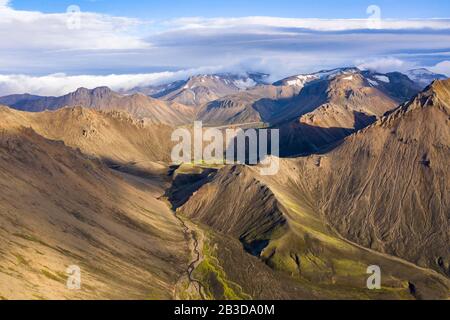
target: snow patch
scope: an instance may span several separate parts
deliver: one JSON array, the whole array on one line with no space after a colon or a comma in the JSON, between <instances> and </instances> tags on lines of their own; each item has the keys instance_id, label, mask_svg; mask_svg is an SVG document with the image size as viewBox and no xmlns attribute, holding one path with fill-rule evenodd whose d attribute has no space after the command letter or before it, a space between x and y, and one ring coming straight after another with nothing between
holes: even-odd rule
<instances>
[{"instance_id":1,"label":"snow patch","mask_svg":"<svg viewBox=\"0 0 450 320\"><path fill-rule=\"evenodd\" d=\"M373 77L380 81L387 83L390 83L390 81L388 77L386 76L376 75Z\"/></svg>"},{"instance_id":2,"label":"snow patch","mask_svg":"<svg viewBox=\"0 0 450 320\"><path fill-rule=\"evenodd\" d=\"M295 79L291 80L289 80L286 82L288 86L304 87L305 84L313 80L318 79L318 77L314 75L298 75Z\"/></svg>"},{"instance_id":3,"label":"snow patch","mask_svg":"<svg viewBox=\"0 0 450 320\"><path fill-rule=\"evenodd\" d=\"M233 82L235 86L242 90L250 88L256 86L257 83L252 79L251 78L247 78L245 79L240 79L236 80Z\"/></svg>"}]
</instances>

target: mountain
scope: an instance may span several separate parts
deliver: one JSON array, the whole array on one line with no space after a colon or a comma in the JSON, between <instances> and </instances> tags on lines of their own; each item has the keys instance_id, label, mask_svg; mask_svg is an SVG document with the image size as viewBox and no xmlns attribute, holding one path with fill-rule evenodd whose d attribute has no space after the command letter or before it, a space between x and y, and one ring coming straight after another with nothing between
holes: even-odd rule
<instances>
[{"instance_id":1,"label":"mountain","mask_svg":"<svg viewBox=\"0 0 450 320\"><path fill-rule=\"evenodd\" d=\"M273 122L274 115L278 114L284 118L289 115L283 107L301 92L303 88L311 82L321 79L331 78L346 72L356 72L355 68L344 68L326 71L321 71L316 73L293 76L276 82L271 85L260 85L254 88L250 88L243 92L239 92L216 100L203 105L197 114L197 118L209 124L215 124L220 125L246 123L269 123Z\"/></svg>"},{"instance_id":2,"label":"mountain","mask_svg":"<svg viewBox=\"0 0 450 320\"><path fill-rule=\"evenodd\" d=\"M285 119L297 117L305 113L305 111L312 111L324 103L349 104L355 105L359 103L367 104L368 101L363 101L365 96L371 98L375 96L386 96L391 100L398 104L403 102L409 99L420 91L419 87L406 76L400 73L391 73L385 74L375 73L368 71L361 71L355 68L343 68L326 71L322 71L308 75L302 75L297 77L306 77L310 79L300 86L287 80L283 80L277 85L286 84L295 87L301 87L300 93L294 100L289 102L279 113L272 122L281 122ZM358 101L348 102L352 100L360 100ZM368 107L364 105L360 108Z\"/></svg>"},{"instance_id":3,"label":"mountain","mask_svg":"<svg viewBox=\"0 0 450 320\"><path fill-rule=\"evenodd\" d=\"M448 162L450 154L450 80L435 82L423 92L371 126L347 138L342 145L319 159L320 164L317 174L321 177L315 190L322 190L317 201L320 211L324 213L332 226L343 236L364 246L401 257L420 266L434 269L449 277L450 256L448 251L450 202L447 196L449 179Z\"/></svg>"},{"instance_id":4,"label":"mountain","mask_svg":"<svg viewBox=\"0 0 450 320\"><path fill-rule=\"evenodd\" d=\"M294 87L303 88L307 84L315 80L320 80L331 79L337 76L345 74L349 74L358 73L360 70L354 67L342 67L344 68L339 68L327 70L323 70L309 74L303 74L291 76L278 81L273 84L276 86L290 86Z\"/></svg>"},{"instance_id":5,"label":"mountain","mask_svg":"<svg viewBox=\"0 0 450 320\"><path fill-rule=\"evenodd\" d=\"M225 74L201 75L194 76L185 81L180 81L173 84L170 84L166 87L162 87L162 91L152 94L153 98L158 98L162 100L178 102L185 105L198 106L231 94L251 88L259 84L263 84L267 75L258 73L248 73L244 75L239 75L227 73Z\"/></svg>"},{"instance_id":6,"label":"mountain","mask_svg":"<svg viewBox=\"0 0 450 320\"><path fill-rule=\"evenodd\" d=\"M187 81L183 80L179 80L173 82L161 84L162 85L154 85L137 87L130 90L127 90L123 92L120 93L125 94L130 94L141 93L152 97L160 95L161 93L175 91L173 90L177 90L185 85Z\"/></svg>"},{"instance_id":7,"label":"mountain","mask_svg":"<svg viewBox=\"0 0 450 320\"><path fill-rule=\"evenodd\" d=\"M169 163L172 146L171 137L173 127L161 124L149 124L142 120L135 120L128 113L115 111L100 111L79 107L68 107L52 111L31 113L18 111L3 107L0 111L3 124L31 128L40 135L50 140L63 141L67 146L78 149L86 155L117 164L134 164L142 166L153 166L158 167L157 162Z\"/></svg>"},{"instance_id":8,"label":"mountain","mask_svg":"<svg viewBox=\"0 0 450 320\"><path fill-rule=\"evenodd\" d=\"M287 85L261 85L232 95L227 99L243 99L242 108L278 127L312 116L310 127L323 130L308 133L311 141L330 128L349 128L345 135L313 155L279 159L279 172L272 176L261 175L262 166L194 164L170 165L172 125L150 123L117 110L97 110L76 106L41 112L24 112L0 106L0 273L0 299L393 299L448 299L450 290L449 221L450 203L448 197L450 142L450 80L437 81L404 103L397 104L414 90L411 80L399 73L384 74L353 71L310 81L303 88ZM82 291L66 290L67 266L78 265L82 273ZM367 267L380 266L382 274L381 290L367 290ZM365 127L355 132L355 122ZM232 119L233 111L221 119Z\"/></svg>"},{"instance_id":9,"label":"mountain","mask_svg":"<svg viewBox=\"0 0 450 320\"><path fill-rule=\"evenodd\" d=\"M221 125L251 123L266 123L277 126L296 120L310 112L321 114L325 113L319 109L325 105L335 104L338 109L337 113L342 115L342 119L328 119L330 126L335 125L345 133L338 138L343 137L356 128L364 127L374 121L373 116L381 116L385 111L389 110L410 98L421 89L405 75L398 73L381 74L358 70L357 68L340 68L331 70L326 70L310 74L297 75L278 81L271 85L262 85L229 95L207 103L200 107L197 113L196 118L205 122L210 125ZM352 95L348 90L348 98L343 92L337 93L333 87L339 79L343 83L355 83L349 90L355 90L358 85L360 91L367 91ZM372 110L357 116L357 123L353 124L354 117L348 105L352 105L354 110L367 108ZM384 101L378 101L372 97L376 95L384 97ZM376 112L373 103L382 103ZM355 96L359 95L359 101ZM309 114L306 118L312 118ZM322 117L328 118L328 114Z\"/></svg>"},{"instance_id":10,"label":"mountain","mask_svg":"<svg viewBox=\"0 0 450 320\"><path fill-rule=\"evenodd\" d=\"M352 133L373 123L387 112L393 109L419 92L419 88L405 75L398 73L381 74L353 69L344 69L337 72L321 72L326 76L308 83L301 89L300 93L276 112L271 119L272 126L279 128L282 137L281 150L282 155L291 155L311 152L315 152L332 143L340 140Z\"/></svg>"},{"instance_id":11,"label":"mountain","mask_svg":"<svg viewBox=\"0 0 450 320\"><path fill-rule=\"evenodd\" d=\"M101 87L90 90L85 88L80 88L76 91L60 97L43 97L27 95L13 95L0 98L0 103L19 110L37 112L47 110L54 110L69 106L81 106L98 110L113 110L124 111L139 119L144 119L149 122L154 123L160 123L174 125L179 125L189 122L193 118L194 112L192 108L176 103L157 100L141 94L123 95L117 93L106 87Z\"/></svg>"},{"instance_id":12,"label":"mountain","mask_svg":"<svg viewBox=\"0 0 450 320\"><path fill-rule=\"evenodd\" d=\"M421 68L417 69L413 69L406 72L406 75L420 86L423 88L427 87L430 84L435 80L442 80L447 79L447 76L446 76L442 74L437 74L428 70L428 69L424 68Z\"/></svg>"},{"instance_id":13,"label":"mountain","mask_svg":"<svg viewBox=\"0 0 450 320\"><path fill-rule=\"evenodd\" d=\"M449 221L450 203L446 196L449 182L448 161L450 154L450 80L438 81L408 102L400 106L365 129L351 135L332 151L320 155L280 160L280 170L275 176L260 176L258 166L228 166L203 176L199 186L177 206L178 213L206 228L209 234L207 243L209 250L197 274L212 297L220 298L228 283L237 283L242 291L253 297L267 297L266 289L269 285L274 295L285 295L298 298L303 297L320 298L323 293L329 298L424 299L448 299L450 290ZM382 290L375 292L365 288L366 270L369 265L379 265L383 273ZM238 259L243 271L230 264L229 260L239 255L239 249L253 255L255 259ZM264 264L276 272L267 276L260 264ZM262 284L259 291L255 289L255 278ZM217 282L213 279L228 279L228 282Z\"/></svg>"},{"instance_id":14,"label":"mountain","mask_svg":"<svg viewBox=\"0 0 450 320\"><path fill-rule=\"evenodd\" d=\"M280 111L284 105L288 103L293 97L297 96L304 86L311 82L316 80L330 78L346 72L356 72L356 68L343 68L314 73L294 76L278 81L271 85L260 85L243 91L228 95L205 104L199 110L196 117L210 125L221 125L245 123L257 123L272 122L274 114L279 113L283 118L285 113Z\"/></svg>"},{"instance_id":15,"label":"mountain","mask_svg":"<svg viewBox=\"0 0 450 320\"><path fill-rule=\"evenodd\" d=\"M231 124L256 123L262 123L270 121L273 114L290 99L299 93L300 89L293 87L287 86L259 85L256 87L252 88L220 98L205 104L199 108L195 118L209 125L219 125L219 126Z\"/></svg>"},{"instance_id":16,"label":"mountain","mask_svg":"<svg viewBox=\"0 0 450 320\"><path fill-rule=\"evenodd\" d=\"M157 200L163 193L164 186L156 180L149 181L112 171L100 162L61 142L44 138L32 129L21 124L23 113L2 108L2 118L9 112L8 120L0 123L0 254L0 299L173 299L178 281L186 272L189 262L189 244L185 237L182 225L173 215L163 201ZM67 267L77 265L81 272L81 290L68 290L66 286L68 276Z\"/></svg>"}]
</instances>

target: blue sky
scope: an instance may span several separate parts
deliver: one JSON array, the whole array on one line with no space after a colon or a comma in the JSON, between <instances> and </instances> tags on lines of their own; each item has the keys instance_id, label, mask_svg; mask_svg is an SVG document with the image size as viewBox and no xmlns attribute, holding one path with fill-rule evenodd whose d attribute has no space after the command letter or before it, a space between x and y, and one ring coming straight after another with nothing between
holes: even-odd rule
<instances>
[{"instance_id":1,"label":"blue sky","mask_svg":"<svg viewBox=\"0 0 450 320\"><path fill-rule=\"evenodd\" d=\"M229 0L153 0L147 1L135 0L18 0L13 0L12 4L14 8L22 10L37 10L45 12L63 12L69 5L76 4L84 10L105 13L113 15L122 15L150 19L163 19L186 16L221 17L264 16L270 16L304 18L366 18L366 8L370 5L374 4L382 8L382 16L386 18L426 18L447 17L450 12L450 0L433 0L429 1L419 0L338 0L306 0L259 0L255 1Z\"/></svg>"},{"instance_id":2,"label":"blue sky","mask_svg":"<svg viewBox=\"0 0 450 320\"><path fill-rule=\"evenodd\" d=\"M355 66L380 72L401 71L423 67L439 73L450 74L450 0L423 1L379 0L375 1L327 0L303 1L299 0L253 1L221 0L124 1L114 0L0 0L0 95L28 92L36 94L59 95L72 91L80 86L91 87L106 85L116 90L183 79L191 75L202 73L233 72L242 73L248 71L270 73L273 81L292 75L345 66ZM80 6L81 13L67 13L68 5Z\"/></svg>"}]
</instances>

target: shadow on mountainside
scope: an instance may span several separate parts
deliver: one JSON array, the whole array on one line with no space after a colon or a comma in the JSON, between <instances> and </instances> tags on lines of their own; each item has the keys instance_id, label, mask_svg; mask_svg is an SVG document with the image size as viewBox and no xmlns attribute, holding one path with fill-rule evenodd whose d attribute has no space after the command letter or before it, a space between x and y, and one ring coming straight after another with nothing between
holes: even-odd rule
<instances>
[{"instance_id":1,"label":"shadow on mountainside","mask_svg":"<svg viewBox=\"0 0 450 320\"><path fill-rule=\"evenodd\" d=\"M176 210L187 202L192 195L201 188L204 184L208 183L217 171L217 169L211 168L191 167L192 170L185 170L185 167L178 166L171 172L172 182L164 195L168 200L172 206L172 210Z\"/></svg>"},{"instance_id":2,"label":"shadow on mountainside","mask_svg":"<svg viewBox=\"0 0 450 320\"><path fill-rule=\"evenodd\" d=\"M355 128L350 128L330 127L328 128L315 126L298 121L285 124L279 127L272 127L272 129L280 129L280 157L307 156L316 153L321 153L328 152L339 146L346 137L374 123L376 120L376 116L370 116L364 113L353 111Z\"/></svg>"}]
</instances>

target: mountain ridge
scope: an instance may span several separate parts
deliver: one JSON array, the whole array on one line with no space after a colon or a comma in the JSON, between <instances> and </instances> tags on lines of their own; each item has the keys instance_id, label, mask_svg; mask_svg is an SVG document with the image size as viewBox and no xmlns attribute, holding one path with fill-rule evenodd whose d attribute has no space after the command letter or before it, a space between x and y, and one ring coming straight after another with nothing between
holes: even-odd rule
<instances>
[{"instance_id":1,"label":"mountain ridge","mask_svg":"<svg viewBox=\"0 0 450 320\"><path fill-rule=\"evenodd\" d=\"M157 199L163 192L158 184L141 184L131 183L128 176L113 172L97 159L93 159L59 141L46 139L30 128L11 123L0 125L0 225L0 250L2 257L0 261L0 296L4 299L171 299L178 280L188 267L188 245L181 226L164 203ZM66 270L70 266L77 266L81 272L82 290L68 290L66 285L69 275Z\"/></svg>"},{"instance_id":2,"label":"mountain ridge","mask_svg":"<svg viewBox=\"0 0 450 320\"><path fill-rule=\"evenodd\" d=\"M145 119L152 123L161 123L173 125L180 125L190 121L195 111L191 108L177 103L166 102L155 99L139 93L133 94L128 96L119 94L106 87L99 87L92 89L80 88L75 91L60 97L45 97L26 95L13 95L0 98L0 104L5 104L19 110L36 112L48 110L54 110L66 107L80 106L100 110L114 110L125 111L139 119Z\"/></svg>"},{"instance_id":3,"label":"mountain ridge","mask_svg":"<svg viewBox=\"0 0 450 320\"><path fill-rule=\"evenodd\" d=\"M255 255L272 269L289 274L294 282L307 280L311 283L332 284L337 291L332 291L331 295L340 296L339 286L355 286L354 281L358 282L357 269L363 274L368 264L380 265L384 278L383 283L392 285L389 290L417 299L447 299L450 285L450 266L448 252L449 231L448 220L450 204L445 197L449 179L447 170L450 151L449 112L450 80L433 83L429 88L368 127L350 135L337 147L327 153L292 159L280 159L280 173L275 176L259 176L258 167L242 166L223 168L181 206L178 212L200 224L205 224L219 234L224 234L242 242L243 249ZM227 224L246 212L245 208L252 203L252 212L264 213L265 204L252 200L259 185L268 190L268 198L278 203L279 212L286 223L272 234L256 233L251 232L263 219L251 214L230 229ZM249 247L247 234L262 236ZM404 288L392 279L408 284ZM350 272L345 269L351 265L356 269ZM229 196L239 201L229 201ZM219 183L224 178L228 183Z\"/></svg>"}]
</instances>

